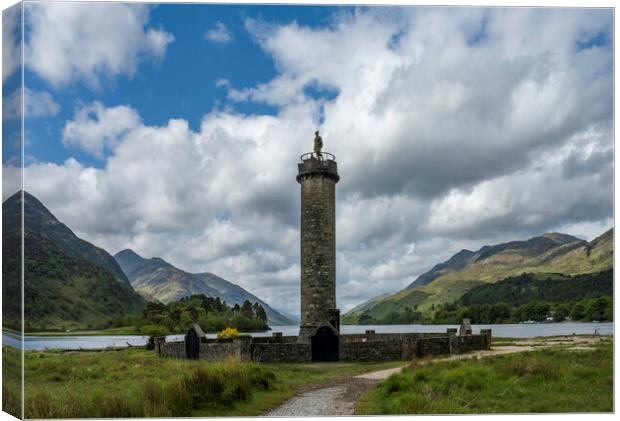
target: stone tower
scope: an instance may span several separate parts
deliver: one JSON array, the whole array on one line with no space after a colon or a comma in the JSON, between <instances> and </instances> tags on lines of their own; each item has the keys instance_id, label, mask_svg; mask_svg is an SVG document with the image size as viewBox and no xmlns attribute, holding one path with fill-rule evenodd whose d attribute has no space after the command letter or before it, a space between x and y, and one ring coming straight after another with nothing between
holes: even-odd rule
<instances>
[{"instance_id":1,"label":"stone tower","mask_svg":"<svg viewBox=\"0 0 620 421\"><path fill-rule=\"evenodd\" d=\"M336 306L336 244L335 221L335 186L339 179L335 157L329 153L321 152L322 141L317 131L315 141L315 152L302 155L298 168L297 180L301 185L301 320L299 341L309 343L316 334L339 335L340 313Z\"/></svg>"}]
</instances>

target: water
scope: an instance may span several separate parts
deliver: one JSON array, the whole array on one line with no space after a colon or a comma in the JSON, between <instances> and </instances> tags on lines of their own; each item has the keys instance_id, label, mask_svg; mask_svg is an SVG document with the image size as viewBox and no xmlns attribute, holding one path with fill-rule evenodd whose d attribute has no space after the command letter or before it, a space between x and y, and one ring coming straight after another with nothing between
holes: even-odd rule
<instances>
[{"instance_id":1,"label":"water","mask_svg":"<svg viewBox=\"0 0 620 421\"><path fill-rule=\"evenodd\" d=\"M474 333L478 333L480 329L492 329L493 337L527 338L541 336L555 336L577 334L593 334L597 329L600 335L613 335L613 322L606 323L557 323L474 325L472 326ZM52 337L38 336L26 336L24 342L24 350L67 349L99 349L109 347L125 347L129 344L133 346L142 346L146 344L148 337L135 335L120 336L56 336ZM414 324L410 325L368 325L364 326L350 325L341 325L341 333L348 334L363 333L367 330L373 330L377 333L445 332L447 328L458 328L458 325L425 325ZM271 336L273 332L280 332L285 336L293 336L298 334L300 328L296 325L288 326L274 326L271 331L249 333L253 336ZM7 332L3 332L2 344L6 345L21 348L20 336ZM183 335L169 335L167 341L177 341L183 339ZM209 338L214 338L217 334L207 334Z\"/></svg>"}]
</instances>

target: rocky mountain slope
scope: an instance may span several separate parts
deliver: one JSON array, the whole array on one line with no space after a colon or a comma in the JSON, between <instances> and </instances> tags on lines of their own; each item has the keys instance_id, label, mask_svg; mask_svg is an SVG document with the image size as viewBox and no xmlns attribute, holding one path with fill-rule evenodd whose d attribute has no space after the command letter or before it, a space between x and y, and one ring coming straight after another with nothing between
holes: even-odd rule
<instances>
[{"instance_id":1,"label":"rocky mountain slope","mask_svg":"<svg viewBox=\"0 0 620 421\"><path fill-rule=\"evenodd\" d=\"M38 199L24 191L24 282L25 322L27 330L55 330L94 329L108 326L115 317L139 313L146 303L144 299L135 292L115 259L104 250L76 236L66 225L60 222ZM20 296L21 213L22 195L20 191L3 202L3 314L6 325L18 325L21 313Z\"/></svg>"},{"instance_id":2,"label":"rocky mountain slope","mask_svg":"<svg viewBox=\"0 0 620 421\"><path fill-rule=\"evenodd\" d=\"M590 242L566 234L550 233L523 241L515 241L484 247L476 251L462 250L446 261L438 264L429 271L419 276L413 283L403 290L375 302L363 311L353 310L344 315L343 323L356 323L360 315L365 312L378 320L393 312L402 313L406 307L415 308L425 314L430 314L437 304L454 301L473 288L486 283L493 283L510 276L515 276L524 273L558 273L569 275L599 272L613 267L613 228Z\"/></svg>"},{"instance_id":3,"label":"rocky mountain slope","mask_svg":"<svg viewBox=\"0 0 620 421\"><path fill-rule=\"evenodd\" d=\"M266 309L269 324L280 325L295 324L295 321L277 311L260 299L239 286L208 272L195 274L186 272L157 257L148 259L142 257L131 250L127 249L116 254L115 258L129 279L134 289L148 299L155 299L164 303L175 301L181 298L195 294L203 294L210 297L219 297L230 305L241 304L246 300L259 303Z\"/></svg>"}]
</instances>

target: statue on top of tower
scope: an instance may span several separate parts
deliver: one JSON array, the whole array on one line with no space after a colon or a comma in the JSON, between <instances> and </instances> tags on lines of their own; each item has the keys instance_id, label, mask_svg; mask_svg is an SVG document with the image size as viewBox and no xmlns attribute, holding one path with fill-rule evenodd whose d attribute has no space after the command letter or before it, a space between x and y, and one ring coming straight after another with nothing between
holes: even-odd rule
<instances>
[{"instance_id":1,"label":"statue on top of tower","mask_svg":"<svg viewBox=\"0 0 620 421\"><path fill-rule=\"evenodd\" d=\"M315 131L314 148L314 152L320 160L321 158L322 160L321 148L322 150L323 144L322 138L319 134L319 130Z\"/></svg>"}]
</instances>

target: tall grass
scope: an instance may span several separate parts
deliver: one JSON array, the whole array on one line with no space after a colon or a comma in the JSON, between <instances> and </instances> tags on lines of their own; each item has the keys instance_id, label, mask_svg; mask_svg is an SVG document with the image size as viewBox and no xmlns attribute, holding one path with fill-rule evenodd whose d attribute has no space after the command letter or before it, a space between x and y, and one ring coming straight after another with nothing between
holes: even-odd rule
<instances>
[{"instance_id":1,"label":"tall grass","mask_svg":"<svg viewBox=\"0 0 620 421\"><path fill-rule=\"evenodd\" d=\"M88 352L30 351L25 353L25 409L27 418L122 417L151 417L261 415L294 395L296 391L311 384L321 383L343 375L350 375L399 366L403 362L373 363L296 364L256 364L235 360L219 363L181 359L158 358L151 352L140 349L128 349L120 351Z\"/></svg>"},{"instance_id":2,"label":"tall grass","mask_svg":"<svg viewBox=\"0 0 620 421\"><path fill-rule=\"evenodd\" d=\"M440 362L424 366L412 367L389 378L362 398L356 410L360 414L447 414L492 413L609 412L613 409L613 355L610 341L593 351L576 351L556 349L492 357L479 360Z\"/></svg>"},{"instance_id":3,"label":"tall grass","mask_svg":"<svg viewBox=\"0 0 620 421\"><path fill-rule=\"evenodd\" d=\"M112 418L190 416L195 409L233 405L233 403L247 401L254 391L270 389L275 381L274 373L255 364L232 360L221 364L203 364L191 368L177 380L163 383L157 382L155 378L146 380L124 389L105 388L81 389L66 387L53 390L35 390L26 400L26 418L85 418L89 417Z\"/></svg>"},{"instance_id":4,"label":"tall grass","mask_svg":"<svg viewBox=\"0 0 620 421\"><path fill-rule=\"evenodd\" d=\"M9 347L3 347L2 358L2 410L16 417L21 418L21 353L17 349Z\"/></svg>"}]
</instances>

